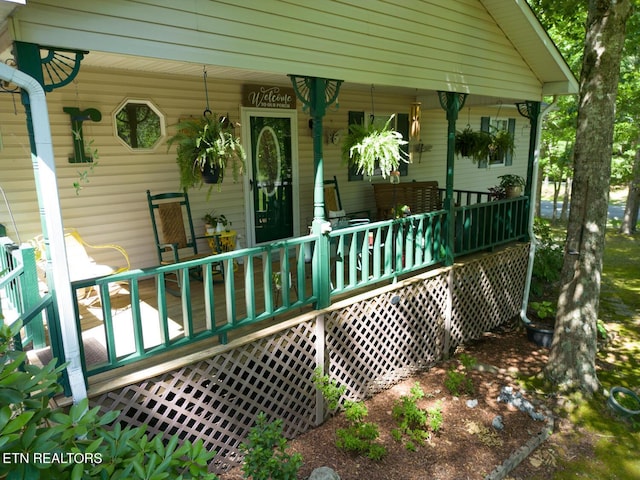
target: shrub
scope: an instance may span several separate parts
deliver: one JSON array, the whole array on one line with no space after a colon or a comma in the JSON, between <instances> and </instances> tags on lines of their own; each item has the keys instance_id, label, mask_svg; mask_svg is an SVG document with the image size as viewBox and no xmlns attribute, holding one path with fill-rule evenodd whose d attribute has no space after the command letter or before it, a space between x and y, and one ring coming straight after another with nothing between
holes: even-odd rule
<instances>
[{"instance_id":1,"label":"shrub","mask_svg":"<svg viewBox=\"0 0 640 480\"><path fill-rule=\"evenodd\" d=\"M264 412L257 415L256 424L249 433L247 442L241 444L240 448L245 454L244 462L242 468L245 478L251 478L255 480L295 480L299 469L302 465L302 456L298 453L290 455L286 452L287 441L282 432L282 420L277 420L269 423Z\"/></svg>"},{"instance_id":2,"label":"shrub","mask_svg":"<svg viewBox=\"0 0 640 480\"><path fill-rule=\"evenodd\" d=\"M417 382L410 390L410 394L402 396L394 405L392 410L392 414L398 425L397 429L392 430L391 434L396 441L401 441L404 435L408 436L405 446L409 451L416 451L417 446L422 446L429 437L430 433L427 429L430 427L433 432L437 432L441 426L442 422L441 404L438 404L430 410L421 409L417 404L418 401L425 397L425 393Z\"/></svg>"},{"instance_id":3,"label":"shrub","mask_svg":"<svg viewBox=\"0 0 640 480\"><path fill-rule=\"evenodd\" d=\"M445 387L455 396L459 396L462 394L474 394L474 386L470 374L473 367L477 364L477 360L475 358L465 354L461 354L459 360L459 361L462 366L462 371L452 367L446 372Z\"/></svg>"},{"instance_id":4,"label":"shrub","mask_svg":"<svg viewBox=\"0 0 640 480\"><path fill-rule=\"evenodd\" d=\"M386 455L385 446L375 443L379 435L379 430L376 424L364 421L368 413L366 405L360 401L344 400L343 405L345 417L350 425L346 428L336 430L336 446L341 449L350 452L363 455L373 460L379 460ZM330 411L335 411L339 406L339 401L346 391L346 386L338 386L336 381L331 379L326 375L322 375L321 369L316 369L313 379L316 386L320 391L327 402Z\"/></svg>"},{"instance_id":5,"label":"shrub","mask_svg":"<svg viewBox=\"0 0 640 480\"><path fill-rule=\"evenodd\" d=\"M538 241L534 260L531 287L531 293L538 296L542 295L545 289L559 280L563 262L563 247L561 243L554 239L549 223L537 217L534 221L534 234Z\"/></svg>"},{"instance_id":6,"label":"shrub","mask_svg":"<svg viewBox=\"0 0 640 480\"><path fill-rule=\"evenodd\" d=\"M172 478L177 479L216 479L215 475L208 473L208 463L215 453L205 451L202 441L191 444L188 440L178 447L179 438L175 435L166 442L160 435L150 438L145 434L146 426L122 428L118 422L111 428L107 428L118 416L120 412L114 411L101 415L98 407L89 410L87 399L80 401L66 412L49 406L49 398L61 392L60 373L64 367L55 367L55 358L45 368L26 364L26 353L9 348L21 327L20 321L10 326L0 326L0 423L0 458L12 458L12 454L21 453L29 462L0 462L0 478L23 479L70 479L93 478L128 479ZM44 454L69 461L36 461Z\"/></svg>"}]
</instances>

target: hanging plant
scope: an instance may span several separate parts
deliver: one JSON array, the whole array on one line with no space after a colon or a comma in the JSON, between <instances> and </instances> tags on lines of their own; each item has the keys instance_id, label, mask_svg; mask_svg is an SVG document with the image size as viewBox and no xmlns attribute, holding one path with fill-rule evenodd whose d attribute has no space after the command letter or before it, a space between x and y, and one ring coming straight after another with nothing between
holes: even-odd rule
<instances>
[{"instance_id":1,"label":"hanging plant","mask_svg":"<svg viewBox=\"0 0 640 480\"><path fill-rule=\"evenodd\" d=\"M169 149L175 143L177 147L177 161L180 172L180 188L187 188L201 187L203 183L222 183L226 169L231 168L233 181L237 182L239 178L244 172L246 155L239 138L235 136L233 128L224 116L219 116L205 112L203 119L190 119L179 122L176 126L177 133L167 141ZM213 179L207 181L205 174L213 173Z\"/></svg>"},{"instance_id":2,"label":"hanging plant","mask_svg":"<svg viewBox=\"0 0 640 480\"><path fill-rule=\"evenodd\" d=\"M345 138L342 148L343 157L350 165L354 165L358 174L365 174L371 178L378 169L384 179L393 171L398 170L400 161L408 162L408 154L402 150L401 146L407 144L400 133L390 128L390 124L394 116L392 115L381 129L372 122L366 127L360 124L353 124L349 126L349 133Z\"/></svg>"},{"instance_id":3,"label":"hanging plant","mask_svg":"<svg viewBox=\"0 0 640 480\"><path fill-rule=\"evenodd\" d=\"M456 132L454 150L456 154L464 157L468 157L475 161L487 158L489 151L488 149L491 142L491 137L488 132L478 131L474 131L468 124L464 130Z\"/></svg>"}]
</instances>

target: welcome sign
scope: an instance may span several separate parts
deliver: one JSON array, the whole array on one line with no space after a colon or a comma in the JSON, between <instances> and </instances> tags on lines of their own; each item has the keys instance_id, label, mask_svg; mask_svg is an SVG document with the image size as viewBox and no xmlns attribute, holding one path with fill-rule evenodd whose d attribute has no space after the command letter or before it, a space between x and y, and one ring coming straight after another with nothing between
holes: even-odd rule
<instances>
[{"instance_id":1,"label":"welcome sign","mask_svg":"<svg viewBox=\"0 0 640 480\"><path fill-rule=\"evenodd\" d=\"M243 106L247 107L262 108L287 109L296 109L296 96L293 88L275 86L253 85L245 85L243 92Z\"/></svg>"}]
</instances>

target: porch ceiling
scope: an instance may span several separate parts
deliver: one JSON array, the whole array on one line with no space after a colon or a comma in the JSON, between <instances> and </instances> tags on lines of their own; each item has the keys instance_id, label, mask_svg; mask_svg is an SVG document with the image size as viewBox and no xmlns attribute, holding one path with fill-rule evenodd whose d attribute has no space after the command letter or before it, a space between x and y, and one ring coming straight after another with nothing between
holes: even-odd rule
<instances>
[{"instance_id":1,"label":"porch ceiling","mask_svg":"<svg viewBox=\"0 0 640 480\"><path fill-rule=\"evenodd\" d=\"M128 70L171 75L202 76L204 65L200 64L163 59L108 53L110 52L92 51L82 60L82 66L89 66L97 68ZM265 84L289 86L290 82L287 76L278 73L274 73L211 65L207 64L206 68L209 78L218 78L246 83ZM377 92L401 95L414 96L423 102L423 108L441 108L435 92L431 90L418 90L409 87L380 85L376 84L375 87ZM466 102L466 106L479 105L497 105L515 103L524 99L490 97L478 95L470 95ZM348 88L370 92L371 84L364 84L344 83ZM290 72L297 74L304 74L304 72Z\"/></svg>"}]
</instances>

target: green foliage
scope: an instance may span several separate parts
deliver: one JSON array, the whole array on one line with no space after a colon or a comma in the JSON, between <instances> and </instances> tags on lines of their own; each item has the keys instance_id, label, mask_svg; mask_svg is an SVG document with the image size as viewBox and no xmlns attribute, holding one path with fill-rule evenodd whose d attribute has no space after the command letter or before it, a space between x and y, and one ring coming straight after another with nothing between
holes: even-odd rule
<instances>
[{"instance_id":1,"label":"green foliage","mask_svg":"<svg viewBox=\"0 0 640 480\"><path fill-rule=\"evenodd\" d=\"M408 143L399 132L391 129L390 125L394 116L391 116L384 126L380 127L371 121L367 127L360 124L349 125L349 133L345 138L342 148L343 159L356 166L358 175L362 173L370 177L379 169L384 179L392 172L398 170L400 161L408 162L408 155L400 147Z\"/></svg>"},{"instance_id":2,"label":"green foliage","mask_svg":"<svg viewBox=\"0 0 640 480\"><path fill-rule=\"evenodd\" d=\"M343 405L345 417L349 423L349 427L336 430L336 446L342 450L366 456L373 460L379 460L386 455L385 447L375 442L379 436L378 426L370 422L365 422L368 412L365 403L360 401L344 400ZM331 379L326 375L322 375L322 369L316 368L313 378L314 383L323 395L330 411L334 411L340 406L339 401L346 391L346 386L338 387L336 381Z\"/></svg>"},{"instance_id":3,"label":"green foliage","mask_svg":"<svg viewBox=\"0 0 640 480\"><path fill-rule=\"evenodd\" d=\"M89 176L94 173L94 169L99 164L98 160L99 156L97 148L95 148L93 138L86 143L87 153L91 160L91 162L85 170L81 171L77 171L78 179L73 184L76 195L79 195L81 190L83 189L83 184L89 184ZM73 130L74 139L81 139L81 135L79 131Z\"/></svg>"},{"instance_id":4,"label":"green foliage","mask_svg":"<svg viewBox=\"0 0 640 480\"><path fill-rule=\"evenodd\" d=\"M529 307L534 311L536 315L539 319L544 320L548 318L555 318L556 309L555 304L549 301L541 301L539 302L530 302Z\"/></svg>"},{"instance_id":5,"label":"green foliage","mask_svg":"<svg viewBox=\"0 0 640 480\"><path fill-rule=\"evenodd\" d=\"M559 280L563 262L563 248L560 242L555 240L548 222L537 217L534 221L534 234L537 240L537 243L532 275L531 289L531 293L538 296L544 293L545 288L553 287L553 284Z\"/></svg>"},{"instance_id":6,"label":"green foliage","mask_svg":"<svg viewBox=\"0 0 640 480\"><path fill-rule=\"evenodd\" d=\"M474 393L474 388L471 376L470 376L472 368L476 365L477 361L475 358L465 354L461 354L459 360L463 370L461 371L453 367L446 371L445 386L453 396L459 396L463 394L468 394L470 395Z\"/></svg>"},{"instance_id":7,"label":"green foliage","mask_svg":"<svg viewBox=\"0 0 640 480\"><path fill-rule=\"evenodd\" d=\"M255 426L251 430L246 441L240 445L240 449L245 455L242 468L245 478L251 478L255 480L295 480L299 469L302 465L302 456L298 453L291 455L286 452L287 446L287 441L282 432L283 423L281 419L269 423L265 412L260 412L257 417Z\"/></svg>"},{"instance_id":8,"label":"green foliage","mask_svg":"<svg viewBox=\"0 0 640 480\"><path fill-rule=\"evenodd\" d=\"M59 378L62 367L55 367L55 360L43 368L25 364L26 354L11 349L12 340L22 326L17 321L13 326L0 326L0 406L0 457L19 453L28 456L29 462L0 462L0 477L24 480L101 478L116 479L213 479L217 477L207 471L209 461L215 455L205 450L201 440L193 444L187 441L178 447L178 437L174 436L167 442L160 436L148 438L143 427L123 428L117 423L111 428L107 427L117 418L119 412L115 411L102 415L97 407L89 410L86 398L67 411L49 406L50 397L60 392ZM69 461L38 461L36 454L56 455Z\"/></svg>"},{"instance_id":9,"label":"green foliage","mask_svg":"<svg viewBox=\"0 0 640 480\"><path fill-rule=\"evenodd\" d=\"M175 143L177 147L177 162L180 172L180 188L188 188L201 187L203 183L202 173L207 165L225 170L231 168L233 181L237 182L240 175L244 174L246 155L239 138L235 136L233 127L226 117L220 117L216 114L205 115L202 119L189 119L179 122L176 126L176 134L168 139L167 144L169 148ZM224 176L220 175L218 183L222 182Z\"/></svg>"},{"instance_id":10,"label":"green foliage","mask_svg":"<svg viewBox=\"0 0 640 480\"><path fill-rule=\"evenodd\" d=\"M425 397L425 393L417 382L410 390L410 394L402 396L394 405L392 411L393 418L398 423L398 428L392 430L391 434L396 441L401 442L405 434L408 438L404 446L410 451L416 451L418 446L422 446L429 437L429 427L435 433L441 428L442 422L442 409L440 403L430 409L426 410L419 407L416 403Z\"/></svg>"},{"instance_id":11,"label":"green foliage","mask_svg":"<svg viewBox=\"0 0 640 480\"><path fill-rule=\"evenodd\" d=\"M329 411L333 413L337 410L341 398L346 391L346 386L338 386L336 381L331 379L328 375L323 375L321 367L319 367L314 370L313 380L316 387L322 394L327 404Z\"/></svg>"},{"instance_id":12,"label":"green foliage","mask_svg":"<svg viewBox=\"0 0 640 480\"><path fill-rule=\"evenodd\" d=\"M476 366L478 362L476 358L471 356L464 353L463 353L459 355L459 360L466 371L470 371L472 368Z\"/></svg>"},{"instance_id":13,"label":"green foliage","mask_svg":"<svg viewBox=\"0 0 640 480\"><path fill-rule=\"evenodd\" d=\"M436 433L442 428L443 420L442 410L442 406L441 402L437 402L434 406L427 409L428 416L429 420L429 426L432 431Z\"/></svg>"}]
</instances>

